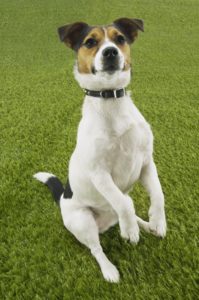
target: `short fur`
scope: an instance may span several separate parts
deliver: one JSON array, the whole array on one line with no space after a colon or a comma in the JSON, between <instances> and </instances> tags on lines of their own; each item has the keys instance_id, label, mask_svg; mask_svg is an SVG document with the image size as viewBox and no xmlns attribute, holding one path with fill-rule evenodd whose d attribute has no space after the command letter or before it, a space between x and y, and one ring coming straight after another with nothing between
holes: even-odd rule
<instances>
[{"instance_id":1,"label":"short fur","mask_svg":"<svg viewBox=\"0 0 199 300\"><path fill-rule=\"evenodd\" d=\"M82 112L82 118L79 125L76 146L69 163L69 178L70 184L60 198L60 206L64 225L78 240L89 248L96 259L106 280L113 282L119 282L119 273L117 269L106 257L100 244L99 235L115 224L119 222L121 236L133 243L137 243L139 239L139 225L149 232L161 237L166 235L166 222L164 208L164 197L153 158L153 135L149 125L134 104L128 92L123 98L105 100L101 98L85 97ZM122 18L117 20L111 25L99 27L89 27L86 23L80 22L64 26L59 29L60 38L77 52L77 60L74 70L75 77L82 88L96 90L125 88L129 83L131 71L130 66L130 45L135 39L139 30L143 31L143 20ZM129 192L137 180L140 180L150 196L149 222L145 222L136 216L134 207ZM112 65L103 54L108 47L112 47L117 50L117 59L109 58L117 64L115 72L111 70ZM51 175L39 173L34 176L52 189L56 179L50 180ZM85 43L88 38L95 39L93 46L89 49ZM110 71L104 68L106 60L106 65L110 63ZM117 35L125 35L125 42L121 37L117 39ZM95 68L95 73L91 72ZM80 33L78 41L78 32Z\"/></svg>"}]
</instances>

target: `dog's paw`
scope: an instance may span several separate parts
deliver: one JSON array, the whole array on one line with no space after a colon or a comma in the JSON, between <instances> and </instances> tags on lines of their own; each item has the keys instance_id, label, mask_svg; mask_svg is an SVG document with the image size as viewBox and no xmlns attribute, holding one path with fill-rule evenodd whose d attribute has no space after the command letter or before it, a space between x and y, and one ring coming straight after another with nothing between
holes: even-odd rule
<instances>
[{"instance_id":1,"label":"dog's paw","mask_svg":"<svg viewBox=\"0 0 199 300\"><path fill-rule=\"evenodd\" d=\"M163 210L163 212L158 210L154 211L150 211L149 216L149 226L150 232L157 236L164 238L166 235L166 230L167 228L165 214Z\"/></svg>"},{"instance_id":2,"label":"dog's paw","mask_svg":"<svg viewBox=\"0 0 199 300\"><path fill-rule=\"evenodd\" d=\"M101 269L104 277L106 281L114 283L118 283L120 278L119 272L115 266L110 262L108 263L105 264L107 265L104 265Z\"/></svg>"},{"instance_id":3,"label":"dog's paw","mask_svg":"<svg viewBox=\"0 0 199 300\"><path fill-rule=\"evenodd\" d=\"M130 240L131 243L133 243L137 244L139 240L139 227L136 220L133 219L129 222L122 220L119 221L121 236L123 238L127 240Z\"/></svg>"}]
</instances>

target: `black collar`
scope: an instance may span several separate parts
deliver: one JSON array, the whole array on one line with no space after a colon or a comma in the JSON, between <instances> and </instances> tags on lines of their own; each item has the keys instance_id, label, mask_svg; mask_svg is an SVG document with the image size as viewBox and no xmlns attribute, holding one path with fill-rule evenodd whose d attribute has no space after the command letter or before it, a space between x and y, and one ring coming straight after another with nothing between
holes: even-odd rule
<instances>
[{"instance_id":1,"label":"black collar","mask_svg":"<svg viewBox=\"0 0 199 300\"><path fill-rule=\"evenodd\" d=\"M103 99L114 98L118 98L123 97L126 93L125 89L123 88L121 89L113 90L109 90L95 91L84 89L86 95L96 97L105 98Z\"/></svg>"}]
</instances>

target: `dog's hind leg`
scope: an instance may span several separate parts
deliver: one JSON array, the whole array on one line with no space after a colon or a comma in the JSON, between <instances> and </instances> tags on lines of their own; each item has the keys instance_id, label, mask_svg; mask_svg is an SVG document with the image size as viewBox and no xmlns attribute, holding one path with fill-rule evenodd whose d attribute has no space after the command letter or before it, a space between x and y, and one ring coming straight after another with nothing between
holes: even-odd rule
<instances>
[{"instance_id":1,"label":"dog's hind leg","mask_svg":"<svg viewBox=\"0 0 199 300\"><path fill-rule=\"evenodd\" d=\"M151 204L149 211L149 224L150 232L151 232L156 235L161 237L165 237L166 235L166 220L164 206L164 197L160 182L158 176L158 175L154 161L151 159L150 161L142 170L140 178L143 185L149 193Z\"/></svg>"},{"instance_id":2,"label":"dog's hind leg","mask_svg":"<svg viewBox=\"0 0 199 300\"><path fill-rule=\"evenodd\" d=\"M137 216L136 217L137 221L140 228L144 229L146 232L150 233L149 222L144 221L144 220Z\"/></svg>"},{"instance_id":3,"label":"dog's hind leg","mask_svg":"<svg viewBox=\"0 0 199 300\"><path fill-rule=\"evenodd\" d=\"M114 282L119 282L119 273L117 269L108 259L104 253L102 248L100 244L99 235L99 230L92 212L89 208L81 207L77 205L74 199L66 199L62 198L60 202L61 211L64 224L67 229L83 244L88 247L93 255L97 261L100 267L104 277L107 281Z\"/></svg>"},{"instance_id":4,"label":"dog's hind leg","mask_svg":"<svg viewBox=\"0 0 199 300\"><path fill-rule=\"evenodd\" d=\"M109 211L105 212L104 211L102 212L98 212L96 213L94 212L95 219L98 227L99 229L99 233L103 233L106 231L111 227L118 223L118 218L117 214L113 211ZM149 233L151 233L149 225L149 222L145 221L141 218L136 215L136 217L139 227L145 231Z\"/></svg>"},{"instance_id":5,"label":"dog's hind leg","mask_svg":"<svg viewBox=\"0 0 199 300\"><path fill-rule=\"evenodd\" d=\"M99 231L99 233L103 233L109 229L111 227L118 223L118 217L116 213L112 210L108 211L100 211L94 212L95 221L96 221Z\"/></svg>"}]
</instances>

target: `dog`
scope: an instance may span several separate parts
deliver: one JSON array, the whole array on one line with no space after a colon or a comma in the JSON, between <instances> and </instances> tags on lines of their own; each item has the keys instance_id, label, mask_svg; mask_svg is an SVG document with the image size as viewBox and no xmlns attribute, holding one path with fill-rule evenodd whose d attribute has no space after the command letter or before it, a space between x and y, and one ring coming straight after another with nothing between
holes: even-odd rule
<instances>
[{"instance_id":1,"label":"dog","mask_svg":"<svg viewBox=\"0 0 199 300\"><path fill-rule=\"evenodd\" d=\"M164 237L166 233L166 222L164 206L164 197L153 158L153 136L150 126L136 107L126 89L130 81L132 69L131 64L130 47L137 37L139 31L144 31L144 24L141 19L119 18L110 25L102 26L90 26L82 21L60 27L58 33L61 41L76 52L76 62L74 68L74 74L77 81L85 93L85 97L82 112L82 118L79 124L76 146L70 160L68 181L65 189L57 177L50 173L40 172L33 176L48 186L52 192L56 201L60 207L64 225L81 243L88 247L98 263L105 279L110 282L118 282L120 277L117 269L106 257L100 244L99 235L119 222L121 236L135 245L139 240L139 226L157 236ZM134 183L140 180L150 196L149 223L136 216L133 202L128 193L132 188Z\"/></svg>"}]
</instances>

